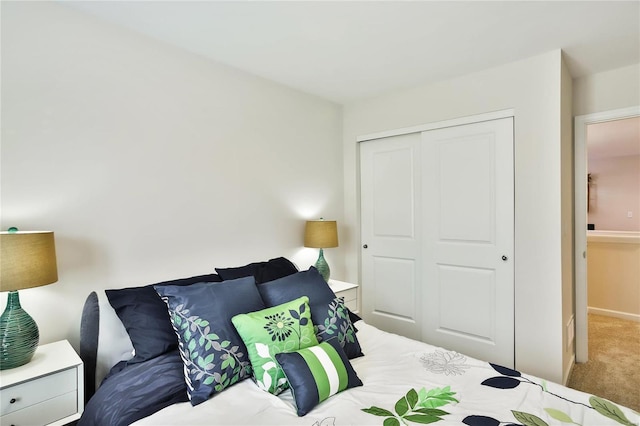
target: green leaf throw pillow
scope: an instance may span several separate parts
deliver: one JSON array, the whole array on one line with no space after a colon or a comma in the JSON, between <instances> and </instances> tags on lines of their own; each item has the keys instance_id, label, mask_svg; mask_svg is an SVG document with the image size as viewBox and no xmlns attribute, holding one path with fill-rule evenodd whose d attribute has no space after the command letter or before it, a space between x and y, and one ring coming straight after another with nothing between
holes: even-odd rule
<instances>
[{"instance_id":1,"label":"green leaf throw pillow","mask_svg":"<svg viewBox=\"0 0 640 426\"><path fill-rule=\"evenodd\" d=\"M290 302L255 312L237 315L232 318L232 322L245 344L253 370L253 377L260 388L275 395L280 393L289 387L284 373L276 361L275 354L283 352L290 352L319 344L315 335L308 302L308 297L304 296Z\"/></svg>"},{"instance_id":2,"label":"green leaf throw pillow","mask_svg":"<svg viewBox=\"0 0 640 426\"><path fill-rule=\"evenodd\" d=\"M316 337L321 341L337 338L350 360L363 355L359 342L349 316L349 312L344 304L335 294L321 275L314 267L310 267L307 271L303 271L257 286L265 305L269 307L281 304L303 296L309 297L309 303L313 323L316 327Z\"/></svg>"},{"instance_id":3,"label":"green leaf throw pillow","mask_svg":"<svg viewBox=\"0 0 640 426\"><path fill-rule=\"evenodd\" d=\"M362 386L362 382L351 365L342 347L336 339L330 339L315 346L302 349L295 352L276 354L276 360L284 371L291 388L295 402L298 416L304 416L318 404L341 391L354 387Z\"/></svg>"},{"instance_id":4,"label":"green leaf throw pillow","mask_svg":"<svg viewBox=\"0 0 640 426\"><path fill-rule=\"evenodd\" d=\"M194 406L205 401L211 396L242 380L251 376L251 368L249 356L241 338L230 319L239 314L257 311L265 307L255 285L253 276L217 283L198 283L187 286L156 286L155 290L168 307L168 315L178 338L179 348L184 365L185 380L190 401Z\"/></svg>"}]
</instances>

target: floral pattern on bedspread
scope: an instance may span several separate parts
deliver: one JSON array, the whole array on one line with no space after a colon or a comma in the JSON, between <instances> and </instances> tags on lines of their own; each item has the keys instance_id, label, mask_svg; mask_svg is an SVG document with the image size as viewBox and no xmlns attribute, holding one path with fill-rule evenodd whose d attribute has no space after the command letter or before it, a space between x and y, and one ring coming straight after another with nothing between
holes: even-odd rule
<instances>
[{"instance_id":1,"label":"floral pattern on bedspread","mask_svg":"<svg viewBox=\"0 0 640 426\"><path fill-rule=\"evenodd\" d=\"M417 392L413 389L409 390L406 395L400 398L395 404L394 409L395 413L383 408L373 406L361 410L372 415L385 417L383 422L383 426L399 426L403 424L407 425L407 421L423 424L428 424L442 420L442 416L450 413L439 408L444 406L452 402L459 402L452 396L456 394L447 386L443 389L436 388L428 391L424 388Z\"/></svg>"},{"instance_id":2,"label":"floral pattern on bedspread","mask_svg":"<svg viewBox=\"0 0 640 426\"><path fill-rule=\"evenodd\" d=\"M384 417L382 426L395 426L408 425L412 423L429 424L444 420L444 416L451 413L440 408L452 403L459 403L454 397L456 392L451 391L449 385L444 388L435 388L428 391L424 388L417 392L412 388L396 402L393 410L372 406L368 408L363 408L362 411L375 416ZM488 363L499 375L482 380L481 385L507 391L516 388L522 384L537 386L544 392L567 402L593 410L605 417L625 426L639 426L630 421L616 404L601 398L593 396L589 397L589 404L573 401L565 397L548 391L543 380L542 385L522 375L519 371L499 365ZM484 415L468 415L462 420L463 424L470 426L498 426L502 424L513 426L550 426L547 422L537 415L529 412L514 410L510 410L512 416L518 424L511 418L504 418L498 419ZM431 368L434 360L436 368L427 369L438 374L464 374L455 368L447 368L456 365L448 361L455 360L463 361L467 358L455 352L437 350L433 353L422 356L420 360ZM562 423L581 425L567 413L559 409L548 407L542 407L547 417Z\"/></svg>"},{"instance_id":3,"label":"floral pattern on bedspread","mask_svg":"<svg viewBox=\"0 0 640 426\"><path fill-rule=\"evenodd\" d=\"M316 422L311 426L335 426L335 418L333 417L328 417L326 418Z\"/></svg>"},{"instance_id":4,"label":"floral pattern on bedspread","mask_svg":"<svg viewBox=\"0 0 640 426\"><path fill-rule=\"evenodd\" d=\"M600 414L621 424L627 426L638 426L638 424L630 422L618 406L604 399L593 396L589 398L589 405L582 403L572 401L565 397L549 392L543 384L539 384L525 377L518 371L508 368L490 363L491 367L502 375L492 377L485 380L480 384L494 388L507 390L516 388L522 384L528 384L540 387L544 392L571 403L581 405L589 409L593 409ZM512 413L516 420L526 426L546 426L549 424L534 414L520 411L512 410ZM463 421L464 424L471 426L497 426L505 422L494 418L486 416L467 416ZM579 424L571 418L569 414L555 408L545 407L544 410L549 417L563 423L568 423Z\"/></svg>"},{"instance_id":5,"label":"floral pattern on bedspread","mask_svg":"<svg viewBox=\"0 0 640 426\"><path fill-rule=\"evenodd\" d=\"M425 353L420 359L425 369L436 374L455 375L463 375L470 366L466 365L467 357L459 353L452 351L437 350L432 353Z\"/></svg>"},{"instance_id":6,"label":"floral pattern on bedspread","mask_svg":"<svg viewBox=\"0 0 640 426\"><path fill-rule=\"evenodd\" d=\"M638 425L640 416L632 410L572 389L503 367L495 365L421 342L384 332L359 320L358 325L358 338L365 356L350 360L363 385L339 393L322 402L302 418L297 416L294 398L289 390L277 396L266 394L251 381L243 381L196 407L185 404L176 404L140 421L135 425L238 425L283 426L287 425L308 426L414 426L430 423L438 425L475 426L567 426L575 423L584 426L603 426Z\"/></svg>"}]
</instances>

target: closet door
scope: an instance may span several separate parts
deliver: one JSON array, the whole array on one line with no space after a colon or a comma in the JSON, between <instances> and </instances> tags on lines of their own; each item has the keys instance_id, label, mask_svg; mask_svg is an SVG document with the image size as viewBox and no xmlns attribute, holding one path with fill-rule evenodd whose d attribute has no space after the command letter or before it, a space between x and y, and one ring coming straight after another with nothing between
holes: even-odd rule
<instances>
[{"instance_id":1,"label":"closet door","mask_svg":"<svg viewBox=\"0 0 640 426\"><path fill-rule=\"evenodd\" d=\"M360 143L361 178L362 284L362 312L367 322L381 329L410 337L418 340L422 338L421 279L422 267L420 258L421 244L421 193L420 164L421 134L415 133L364 142Z\"/></svg>"},{"instance_id":2,"label":"closet door","mask_svg":"<svg viewBox=\"0 0 640 426\"><path fill-rule=\"evenodd\" d=\"M496 120L423 132L422 139L423 236L422 241L423 267L423 341L509 367L514 367L514 176L513 153L513 118Z\"/></svg>"}]
</instances>

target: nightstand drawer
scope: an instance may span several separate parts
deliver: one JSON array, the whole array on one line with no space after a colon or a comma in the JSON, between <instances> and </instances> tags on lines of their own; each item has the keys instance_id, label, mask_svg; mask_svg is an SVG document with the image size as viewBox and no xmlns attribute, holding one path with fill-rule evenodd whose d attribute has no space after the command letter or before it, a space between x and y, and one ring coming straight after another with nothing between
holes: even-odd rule
<instances>
[{"instance_id":1,"label":"nightstand drawer","mask_svg":"<svg viewBox=\"0 0 640 426\"><path fill-rule=\"evenodd\" d=\"M66 394L55 397L0 417L0 424L4 425L27 426L38 426L48 424L72 415L78 411L77 402L77 392L73 391Z\"/></svg>"},{"instance_id":2,"label":"nightstand drawer","mask_svg":"<svg viewBox=\"0 0 640 426\"><path fill-rule=\"evenodd\" d=\"M358 308L357 299L353 299L349 301L346 301L345 299L345 305L351 312L356 313L358 312Z\"/></svg>"},{"instance_id":3,"label":"nightstand drawer","mask_svg":"<svg viewBox=\"0 0 640 426\"><path fill-rule=\"evenodd\" d=\"M26 382L3 388L0 397L1 402L0 409L2 416L3 424L5 424L5 415L17 411L22 410L48 400L70 393L76 394L78 381L76 368L72 368L52 374L36 378ZM73 408L76 404L74 399Z\"/></svg>"},{"instance_id":4,"label":"nightstand drawer","mask_svg":"<svg viewBox=\"0 0 640 426\"><path fill-rule=\"evenodd\" d=\"M357 290L358 289L355 288L344 291L342 291L336 294L339 297L343 297L346 305L349 302L355 301L357 298Z\"/></svg>"},{"instance_id":5,"label":"nightstand drawer","mask_svg":"<svg viewBox=\"0 0 640 426\"><path fill-rule=\"evenodd\" d=\"M330 287L337 297L341 297L344 298L344 303L352 312L356 313L359 311L358 294L358 285L350 283L331 279L329 282Z\"/></svg>"},{"instance_id":6,"label":"nightstand drawer","mask_svg":"<svg viewBox=\"0 0 640 426\"><path fill-rule=\"evenodd\" d=\"M340 292L336 295L344 298L345 305L353 312L358 312L357 292L357 288L353 288L345 291Z\"/></svg>"}]
</instances>

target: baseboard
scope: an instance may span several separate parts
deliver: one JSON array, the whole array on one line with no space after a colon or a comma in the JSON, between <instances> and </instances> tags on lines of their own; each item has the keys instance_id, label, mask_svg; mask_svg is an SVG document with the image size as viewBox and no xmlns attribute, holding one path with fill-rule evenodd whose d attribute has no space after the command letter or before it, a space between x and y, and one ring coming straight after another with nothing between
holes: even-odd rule
<instances>
[{"instance_id":1,"label":"baseboard","mask_svg":"<svg viewBox=\"0 0 640 426\"><path fill-rule=\"evenodd\" d=\"M588 313L618 318L638 322L640 322L640 315L617 311L611 310L592 307L588 307Z\"/></svg>"},{"instance_id":2,"label":"baseboard","mask_svg":"<svg viewBox=\"0 0 640 426\"><path fill-rule=\"evenodd\" d=\"M575 365L575 354L572 354L569 367L565 372L563 379L563 383L561 383L565 386L567 386L567 384L571 375L573 369Z\"/></svg>"}]
</instances>

